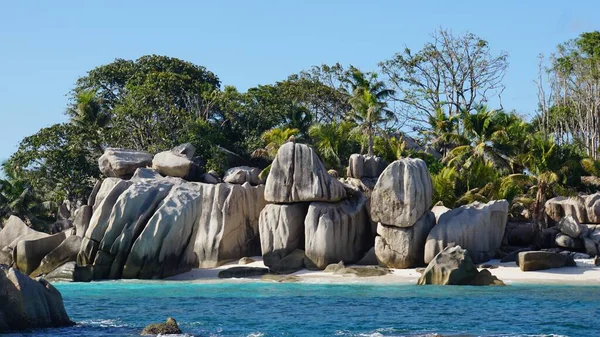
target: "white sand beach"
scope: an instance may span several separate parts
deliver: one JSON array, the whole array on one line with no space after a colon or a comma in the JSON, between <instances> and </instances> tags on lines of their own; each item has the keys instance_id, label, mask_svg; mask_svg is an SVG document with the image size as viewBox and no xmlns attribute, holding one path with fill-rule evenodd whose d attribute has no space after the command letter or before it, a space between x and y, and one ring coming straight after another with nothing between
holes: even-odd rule
<instances>
[{"instance_id":1,"label":"white sand beach","mask_svg":"<svg viewBox=\"0 0 600 337\"><path fill-rule=\"evenodd\" d=\"M592 259L576 260L577 267L567 267L538 271L523 272L514 262L501 263L497 260L491 260L485 264L493 266L489 271L508 285L514 283L545 284L600 285L600 267L595 266ZM343 284L347 283L372 284L392 284L396 283L409 284L416 284L420 274L415 268L410 269L391 269L392 273L384 276L366 277L359 277L350 274L340 275L318 271L302 270L286 276L293 276L294 282L311 283L326 283ZM218 280L225 281L218 278L218 273L223 270L234 267L266 267L259 256L251 258L256 261L242 266L235 261L215 268L203 269L194 269L188 272L166 279L168 280L181 281L213 282ZM259 276L247 280L260 280ZM263 282L278 282L273 280L266 280Z\"/></svg>"}]
</instances>

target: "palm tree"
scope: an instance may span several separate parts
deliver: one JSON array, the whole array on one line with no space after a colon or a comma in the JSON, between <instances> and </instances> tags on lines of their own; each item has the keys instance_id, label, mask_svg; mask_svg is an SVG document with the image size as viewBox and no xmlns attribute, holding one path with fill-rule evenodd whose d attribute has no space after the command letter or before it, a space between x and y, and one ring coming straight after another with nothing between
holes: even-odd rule
<instances>
[{"instance_id":1,"label":"palm tree","mask_svg":"<svg viewBox=\"0 0 600 337\"><path fill-rule=\"evenodd\" d=\"M511 159L504 154L495 144L507 136L506 132L502 124L498 122L498 112L494 110L490 110L485 106L481 106L476 109L475 113L463 113L463 133L465 138L469 140L468 144L464 145L458 146L451 150L445 160L449 164L467 170L476 162L490 163L492 166L501 171L507 171L511 169Z\"/></svg>"},{"instance_id":2,"label":"palm tree","mask_svg":"<svg viewBox=\"0 0 600 337\"><path fill-rule=\"evenodd\" d=\"M94 90L84 90L76 93L76 103L75 107L70 109L68 113L71 115L71 123L77 126L95 133L97 137L90 137L89 140L92 147L99 152L103 152L102 141L105 132L111 120L111 114L103 110L101 105Z\"/></svg>"},{"instance_id":3,"label":"palm tree","mask_svg":"<svg viewBox=\"0 0 600 337\"><path fill-rule=\"evenodd\" d=\"M394 116L393 112L387 108L387 104L384 99L391 97L395 93L393 89L388 89L383 81L377 81L377 73L364 73L353 67L351 67L347 81L352 89L352 96L349 101L352 107L351 117L359 126L362 131L367 134L368 140L368 154L373 156L373 140L374 134L379 128L380 124L393 118ZM365 151L363 146L361 152Z\"/></svg>"},{"instance_id":4,"label":"palm tree","mask_svg":"<svg viewBox=\"0 0 600 337\"><path fill-rule=\"evenodd\" d=\"M0 222L12 215L19 217L27 224L39 230L45 230L44 226L52 221L53 213L57 208L57 204L53 202L41 202L34 192L31 186L14 170L9 169L7 164L3 163L1 168L7 178L0 180Z\"/></svg>"},{"instance_id":5,"label":"palm tree","mask_svg":"<svg viewBox=\"0 0 600 337\"><path fill-rule=\"evenodd\" d=\"M290 141L294 141L296 136L298 135L300 131L294 128L286 128L280 127L278 128L273 128L264 132L261 136L261 139L265 146L252 152L251 156L255 158L263 158L271 160L275 158L280 147L284 144ZM271 168L271 163L266 168L261 171L258 178L266 180Z\"/></svg>"},{"instance_id":6,"label":"palm tree","mask_svg":"<svg viewBox=\"0 0 600 337\"><path fill-rule=\"evenodd\" d=\"M350 143L353 136L353 129L355 128L355 124L349 121L343 121L338 123L334 122L325 124L315 124L311 126L308 133L312 139L316 149L328 168L340 169L342 165L341 155L345 147Z\"/></svg>"},{"instance_id":7,"label":"palm tree","mask_svg":"<svg viewBox=\"0 0 600 337\"><path fill-rule=\"evenodd\" d=\"M447 116L441 109L437 109L434 115L430 116L428 120L431 127L430 130L424 130L422 132L431 145L442 154L442 158L446 157L449 151L458 146L468 143L468 141L458 133L460 115Z\"/></svg>"},{"instance_id":8,"label":"palm tree","mask_svg":"<svg viewBox=\"0 0 600 337\"><path fill-rule=\"evenodd\" d=\"M260 157L272 160L274 159L280 147L284 144L289 141L295 140L295 137L299 134L299 130L295 128L284 128L280 127L278 128L273 128L264 132L261 136L261 140L265 145L264 147L256 150L252 153L252 157L258 158Z\"/></svg>"}]
</instances>

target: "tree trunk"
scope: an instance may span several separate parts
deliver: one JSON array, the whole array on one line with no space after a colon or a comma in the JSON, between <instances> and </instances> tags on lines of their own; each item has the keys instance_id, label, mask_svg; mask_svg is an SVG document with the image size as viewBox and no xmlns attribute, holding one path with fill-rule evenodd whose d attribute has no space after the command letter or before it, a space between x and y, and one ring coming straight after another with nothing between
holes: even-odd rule
<instances>
[{"instance_id":1,"label":"tree trunk","mask_svg":"<svg viewBox=\"0 0 600 337\"><path fill-rule=\"evenodd\" d=\"M373 156L373 129L371 125L369 125L368 132L369 141L368 146L368 155Z\"/></svg>"}]
</instances>

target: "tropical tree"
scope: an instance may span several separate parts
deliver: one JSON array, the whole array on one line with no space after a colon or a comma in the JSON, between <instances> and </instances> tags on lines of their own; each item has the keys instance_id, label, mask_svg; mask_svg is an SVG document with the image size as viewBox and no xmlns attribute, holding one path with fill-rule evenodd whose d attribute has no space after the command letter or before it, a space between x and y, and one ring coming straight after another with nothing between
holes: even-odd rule
<instances>
[{"instance_id":1,"label":"tropical tree","mask_svg":"<svg viewBox=\"0 0 600 337\"><path fill-rule=\"evenodd\" d=\"M264 132L261 137L262 142L264 143L264 147L256 150L252 153L252 157L259 157L266 158L271 160L275 158L280 147L287 142L295 140L295 136L299 134L299 129L281 128L274 128Z\"/></svg>"},{"instance_id":2,"label":"tropical tree","mask_svg":"<svg viewBox=\"0 0 600 337\"><path fill-rule=\"evenodd\" d=\"M334 122L325 124L314 124L309 130L309 135L316 150L328 168L340 169L347 160L352 150L356 139L355 128L355 124L349 121L343 121L338 123Z\"/></svg>"},{"instance_id":3,"label":"tropical tree","mask_svg":"<svg viewBox=\"0 0 600 337\"><path fill-rule=\"evenodd\" d=\"M397 93L392 99L401 106L399 111L403 120L408 121L409 125L420 131L430 127L429 119L441 110L449 117L459 115L464 111L470 112L479 105L486 104L491 97L499 97L504 89L503 80L508 64L508 56L506 52L493 53L487 41L471 33L461 34L453 34L450 30L440 29L432 35L432 41L426 43L421 50L414 52L408 48L396 54L390 59L380 63L381 70Z\"/></svg>"},{"instance_id":4,"label":"tropical tree","mask_svg":"<svg viewBox=\"0 0 600 337\"><path fill-rule=\"evenodd\" d=\"M385 100L393 95L394 91L387 88L385 82L377 80L377 73L364 73L357 69L352 67L347 80L351 87L352 92L352 96L349 101L352 107L351 118L358 124L358 128L366 134L367 138L367 151L369 155L373 155L373 151L374 137L376 132L381 130L381 124L394 118L393 112L389 109ZM364 145L360 152L364 152Z\"/></svg>"},{"instance_id":5,"label":"tropical tree","mask_svg":"<svg viewBox=\"0 0 600 337\"><path fill-rule=\"evenodd\" d=\"M57 207L56 203L48 201L43 202L34 192L33 188L29 185L27 181L18 175L17 171L11 170L5 162L2 166L2 170L7 178L0 179L0 223L12 215L19 217L27 224L39 230L44 230L47 224L52 222Z\"/></svg>"},{"instance_id":6,"label":"tropical tree","mask_svg":"<svg viewBox=\"0 0 600 337\"><path fill-rule=\"evenodd\" d=\"M488 109L486 106L479 106L474 113L463 113L463 137L470 141L465 145L458 146L451 150L446 158L446 162L450 165L461 168L461 170L469 170L476 162L490 163L493 167L502 171L509 171L511 168L511 160L495 145L506 137L506 131L503 124L499 123L498 116L500 116L497 111Z\"/></svg>"}]
</instances>

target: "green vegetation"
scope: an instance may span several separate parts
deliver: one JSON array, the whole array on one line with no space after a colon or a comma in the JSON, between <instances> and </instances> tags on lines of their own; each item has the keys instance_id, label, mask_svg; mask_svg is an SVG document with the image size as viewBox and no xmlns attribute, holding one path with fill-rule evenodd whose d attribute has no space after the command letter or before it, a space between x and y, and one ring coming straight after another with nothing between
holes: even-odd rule
<instances>
[{"instance_id":1,"label":"green vegetation","mask_svg":"<svg viewBox=\"0 0 600 337\"><path fill-rule=\"evenodd\" d=\"M222 171L226 166L221 148L233 151L268 174L269 165L281 145L292 139L310 144L319 154L328 168L343 173L352 153L375 154L389 162L406 156L424 158L432 175L435 200L451 207L471 202L505 198L512 202L513 215L526 208L535 220L540 216L545 200L557 194L570 194L590 189L581 183L581 175L600 176L598 156L600 105L600 32L586 33L559 46L547 69L540 65L540 107L531 121L505 109L494 109L488 102L502 93L504 75L508 65L507 53L493 54L486 41L472 34L458 36L442 29L417 53L407 49L380 63L378 72L364 72L352 66L332 65L315 66L271 85L260 85L242 92L231 86L221 87L219 77L203 67L171 57L148 55L134 61L120 59L93 69L78 80L72 91L66 112L70 119L68 123L54 125L22 140L18 150L3 166L6 178L0 181L0 219L14 213L37 225L52 218L56 204L66 200L77 203L85 200L96 180L101 178L96 161L106 147L122 147L155 153L185 142L193 143L208 168ZM552 94L545 95L546 87L551 87ZM549 84L542 82L546 72Z\"/></svg>"}]
</instances>

